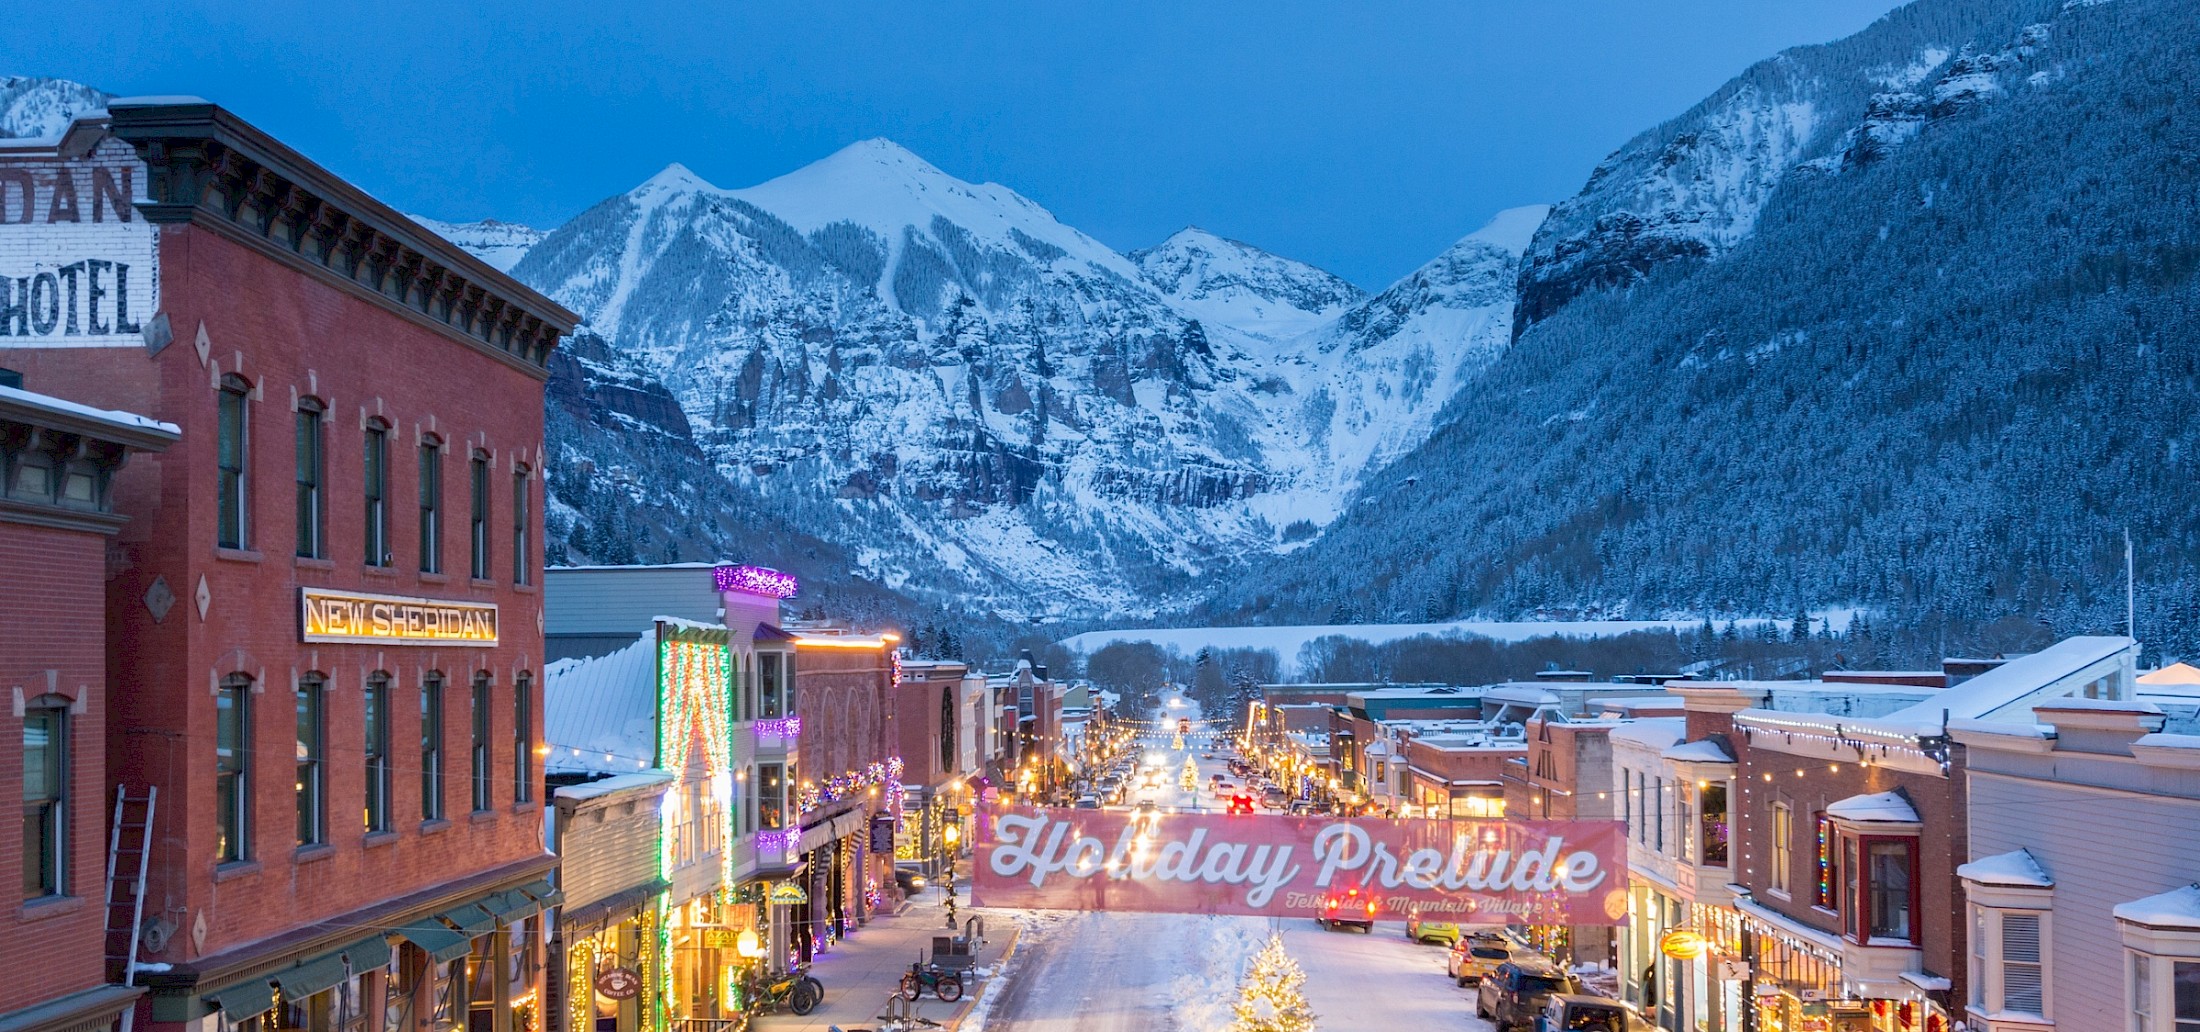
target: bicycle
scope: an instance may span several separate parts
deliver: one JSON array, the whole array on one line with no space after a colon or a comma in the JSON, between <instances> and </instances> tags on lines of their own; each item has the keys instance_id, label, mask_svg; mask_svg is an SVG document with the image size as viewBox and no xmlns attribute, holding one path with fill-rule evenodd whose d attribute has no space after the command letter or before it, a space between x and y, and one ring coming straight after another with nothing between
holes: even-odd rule
<instances>
[{"instance_id":1,"label":"bicycle","mask_svg":"<svg viewBox=\"0 0 2200 1032\"><path fill-rule=\"evenodd\" d=\"M821 982L807 973L807 965L798 965L794 970L771 981L758 984L755 993L757 1007L775 1009L783 1003L796 1015L807 1015L824 1001L824 988Z\"/></svg>"},{"instance_id":2,"label":"bicycle","mask_svg":"<svg viewBox=\"0 0 2200 1032\"><path fill-rule=\"evenodd\" d=\"M945 1027L942 1023L922 1017L897 1018L886 1015L879 1015L875 1018L885 1023L873 1028L845 1028L835 1025L829 1025L829 1032L915 1032L919 1029L929 1028L934 1029Z\"/></svg>"},{"instance_id":3,"label":"bicycle","mask_svg":"<svg viewBox=\"0 0 2200 1032\"><path fill-rule=\"evenodd\" d=\"M937 998L944 1002L959 1001L965 990L960 974L952 971L944 971L936 965L926 965L921 962L915 962L901 980L901 994L906 1000L914 1001L920 998L926 988L930 988Z\"/></svg>"}]
</instances>

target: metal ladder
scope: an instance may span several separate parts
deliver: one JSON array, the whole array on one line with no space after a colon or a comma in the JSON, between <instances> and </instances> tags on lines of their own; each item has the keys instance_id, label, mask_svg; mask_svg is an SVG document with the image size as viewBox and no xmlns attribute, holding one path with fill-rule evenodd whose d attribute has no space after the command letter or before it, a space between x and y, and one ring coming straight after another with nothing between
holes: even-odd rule
<instances>
[{"instance_id":1,"label":"metal ladder","mask_svg":"<svg viewBox=\"0 0 2200 1032\"><path fill-rule=\"evenodd\" d=\"M106 957L111 971L119 968L123 985L132 985L140 968L138 956L143 924L143 906L158 786L148 786L143 797L130 797L125 785L117 784L106 878ZM124 1012L120 1032L132 1032L135 1006ZM124 879L128 879L126 894L118 891L124 888Z\"/></svg>"}]
</instances>

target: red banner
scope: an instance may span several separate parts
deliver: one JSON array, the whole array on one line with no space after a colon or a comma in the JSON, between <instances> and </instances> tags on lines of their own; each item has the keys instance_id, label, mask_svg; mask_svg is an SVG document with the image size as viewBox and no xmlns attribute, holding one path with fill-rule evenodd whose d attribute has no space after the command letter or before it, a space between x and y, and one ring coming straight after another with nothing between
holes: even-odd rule
<instances>
[{"instance_id":1,"label":"red banner","mask_svg":"<svg viewBox=\"0 0 2200 1032\"><path fill-rule=\"evenodd\" d=\"M984 906L1397 920L1416 910L1426 919L1475 924L1624 925L1627 884L1626 839L1620 822L1601 821L1438 820L1196 814L1145 815L1093 810L1011 807L993 810L981 831L972 886L973 902Z\"/></svg>"}]
</instances>

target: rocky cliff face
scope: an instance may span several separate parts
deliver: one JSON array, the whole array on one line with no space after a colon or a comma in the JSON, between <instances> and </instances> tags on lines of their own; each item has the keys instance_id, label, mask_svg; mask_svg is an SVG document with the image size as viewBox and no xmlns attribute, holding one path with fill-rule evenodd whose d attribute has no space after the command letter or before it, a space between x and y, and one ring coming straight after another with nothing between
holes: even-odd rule
<instances>
[{"instance_id":1,"label":"rocky cliff face","mask_svg":"<svg viewBox=\"0 0 2200 1032\"><path fill-rule=\"evenodd\" d=\"M1530 248L1520 274L1516 334L1548 317L1584 291L1634 283L1662 268L1721 256L1751 235L1762 209L1797 169L1843 160L1866 160L1907 140L1927 114L1944 115L1991 88L2001 72L2020 64L2025 28L2053 14L2055 2L1959 0L1901 7L1854 36L1828 44L1796 48L1757 64L1683 114L1632 139L1598 166L1581 192L1556 206Z\"/></svg>"},{"instance_id":2,"label":"rocky cliff face","mask_svg":"<svg viewBox=\"0 0 2200 1032\"><path fill-rule=\"evenodd\" d=\"M658 385L677 405L716 475L769 510L851 550L857 573L899 590L1029 615L1148 611L1196 593L1198 577L1298 543L1333 515L1364 469L1418 442L1457 387L1504 340L1510 301L1485 289L1510 282L1532 215L1511 215L1502 241L1475 238L1375 301L1325 272L1195 230L1128 257L1114 252L1001 185L960 182L887 141L866 141L780 179L744 190L720 189L678 165L547 234L512 272L582 313L621 366L597 361L587 369L605 434L669 426L666 416L635 411ZM589 420L575 421L586 452Z\"/></svg>"}]
</instances>

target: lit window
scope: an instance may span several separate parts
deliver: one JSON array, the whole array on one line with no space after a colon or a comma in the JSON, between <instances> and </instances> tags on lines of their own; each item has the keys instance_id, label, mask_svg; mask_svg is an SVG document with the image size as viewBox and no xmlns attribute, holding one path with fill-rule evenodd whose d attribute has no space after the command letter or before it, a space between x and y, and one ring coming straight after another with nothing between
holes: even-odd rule
<instances>
[{"instance_id":1,"label":"lit window","mask_svg":"<svg viewBox=\"0 0 2200 1032\"><path fill-rule=\"evenodd\" d=\"M231 675L222 682L217 694L216 777L216 857L221 863L249 859L249 729L248 714L251 680L241 675Z\"/></svg>"},{"instance_id":2,"label":"lit window","mask_svg":"<svg viewBox=\"0 0 2200 1032\"><path fill-rule=\"evenodd\" d=\"M1787 802L1776 802L1772 807L1770 863L1770 890L1785 895L1789 892L1792 837L1792 808Z\"/></svg>"}]
</instances>

